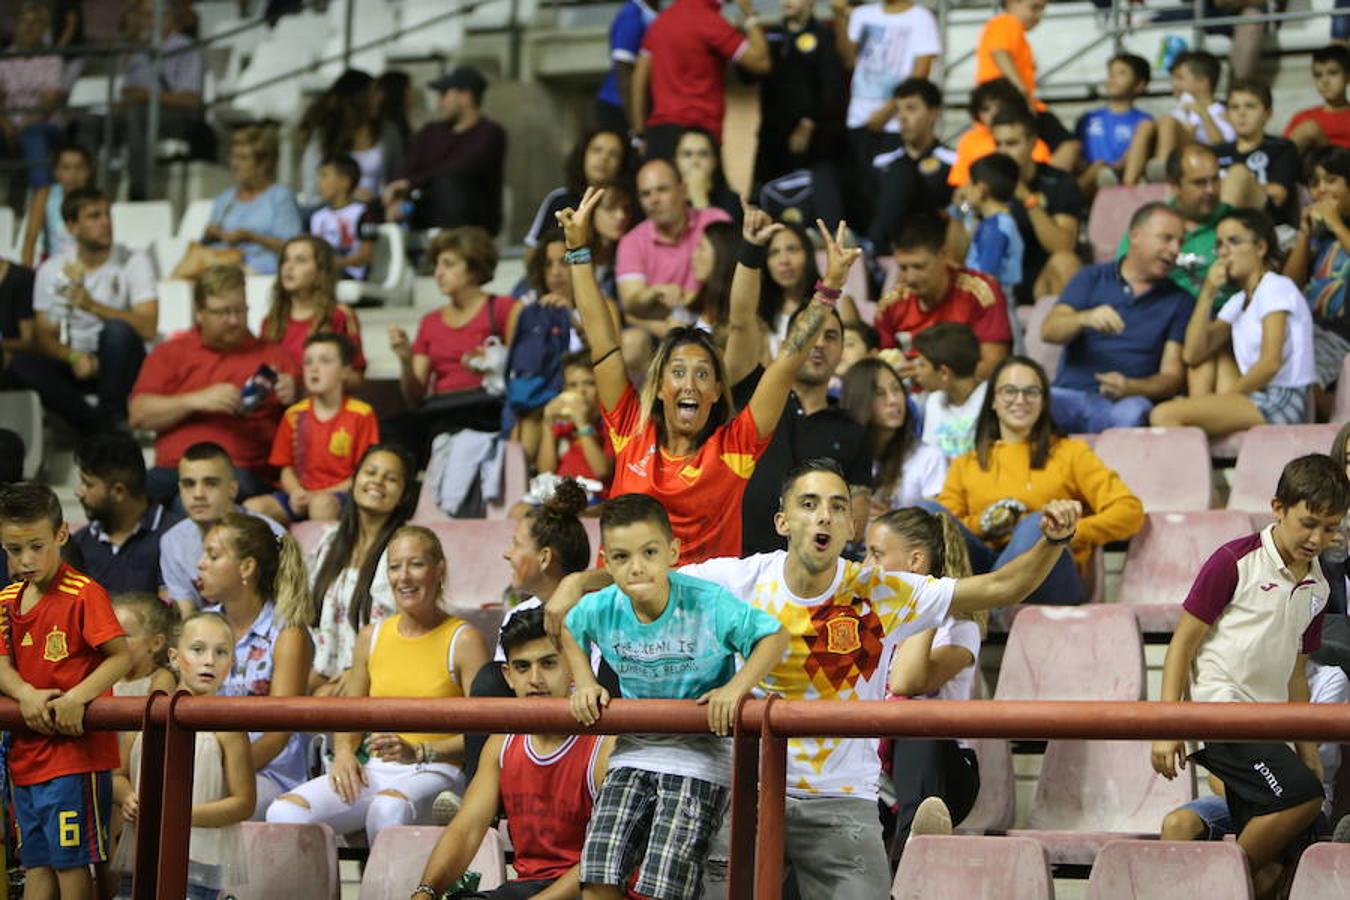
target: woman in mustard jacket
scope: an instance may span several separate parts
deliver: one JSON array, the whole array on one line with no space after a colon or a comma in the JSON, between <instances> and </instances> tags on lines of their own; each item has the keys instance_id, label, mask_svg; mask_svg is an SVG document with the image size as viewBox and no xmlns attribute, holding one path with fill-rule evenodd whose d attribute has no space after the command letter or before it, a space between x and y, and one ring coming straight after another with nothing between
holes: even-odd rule
<instances>
[{"instance_id":1,"label":"woman in mustard jacket","mask_svg":"<svg viewBox=\"0 0 1350 900\"><path fill-rule=\"evenodd\" d=\"M1142 504L1114 471L1104 465L1085 441L1065 436L1050 417L1048 380L1040 364L1023 356L1009 356L994 371L977 424L974 450L952 461L938 502L962 524L976 574L994 570L1031 547L1039 537L1038 510L1052 499L1076 499L1084 505L1084 513L1072 543L1073 559L1063 558L1043 583L1025 602L1076 606L1089 598L1082 573L1088 572L1093 551L1099 546L1132 537L1145 521Z\"/></svg>"}]
</instances>

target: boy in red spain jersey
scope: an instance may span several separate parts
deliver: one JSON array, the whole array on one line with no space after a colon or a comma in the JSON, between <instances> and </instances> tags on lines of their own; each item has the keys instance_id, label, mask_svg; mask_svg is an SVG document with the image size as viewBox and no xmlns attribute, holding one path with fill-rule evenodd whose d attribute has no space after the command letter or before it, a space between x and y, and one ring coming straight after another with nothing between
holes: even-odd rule
<instances>
[{"instance_id":1,"label":"boy in red spain jersey","mask_svg":"<svg viewBox=\"0 0 1350 900\"><path fill-rule=\"evenodd\" d=\"M495 818L500 802L511 825L517 878L486 895L493 900L516 900L520 898L572 898L580 894L580 864L582 848L594 800L605 773L614 738L595 735L541 735L514 734L492 736L484 746L479 767L464 796L461 809L445 829L426 866L411 900L437 900L444 889L462 876ZM544 631L543 610L538 608L515 614L504 626L499 640L507 658L502 671L517 697L568 697L573 679L565 656Z\"/></svg>"},{"instance_id":2,"label":"boy in red spain jersey","mask_svg":"<svg viewBox=\"0 0 1350 900\"><path fill-rule=\"evenodd\" d=\"M14 583L0 590L0 691L17 701L30 733L15 735L9 757L15 817L19 833L20 861L26 871L25 896L32 900L87 900L95 895L89 865L106 862L111 793L111 772L120 764L116 732L83 732L84 707L95 698L111 694L111 688L131 667L130 651L107 594L100 585L62 562L60 551L69 536L56 495L46 487L28 481L0 489L0 538Z\"/></svg>"}]
</instances>

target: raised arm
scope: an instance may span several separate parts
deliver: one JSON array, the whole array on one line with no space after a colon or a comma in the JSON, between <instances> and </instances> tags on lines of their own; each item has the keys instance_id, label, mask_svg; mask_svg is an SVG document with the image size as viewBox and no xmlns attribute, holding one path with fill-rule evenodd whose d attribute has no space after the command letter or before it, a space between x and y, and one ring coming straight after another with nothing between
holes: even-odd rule
<instances>
[{"instance_id":1,"label":"raised arm","mask_svg":"<svg viewBox=\"0 0 1350 900\"><path fill-rule=\"evenodd\" d=\"M1209 269L1187 326L1183 347L1183 360L1187 366L1196 366L1207 360L1229 343L1231 336L1231 327L1226 321L1211 319L1211 312L1216 294L1227 281L1226 264L1217 260Z\"/></svg>"},{"instance_id":2,"label":"raised arm","mask_svg":"<svg viewBox=\"0 0 1350 900\"><path fill-rule=\"evenodd\" d=\"M817 225L826 245L827 263L823 289L818 287L808 306L798 317L792 330L784 340L778 356L767 369L749 403L760 437L767 438L773 434L784 409L793 380L809 351L827 316L833 314L833 306L841 291L851 267L861 253L860 248L843 246L848 225L841 220L833 237L822 221L818 220Z\"/></svg>"},{"instance_id":3,"label":"raised arm","mask_svg":"<svg viewBox=\"0 0 1350 900\"><path fill-rule=\"evenodd\" d=\"M849 29L851 10L848 0L831 0L832 21L837 50L845 68L852 69L856 62L859 46L850 38Z\"/></svg>"},{"instance_id":4,"label":"raised arm","mask_svg":"<svg viewBox=\"0 0 1350 900\"><path fill-rule=\"evenodd\" d=\"M724 357L729 382L734 385L744 379L758 364L762 340L758 311L762 272L766 256L766 249L774 234L784 229L784 225L773 222L772 217L764 211L743 202L743 224L740 256L734 272L730 290L727 341Z\"/></svg>"},{"instance_id":5,"label":"raised arm","mask_svg":"<svg viewBox=\"0 0 1350 900\"><path fill-rule=\"evenodd\" d=\"M958 579L951 602L951 612L971 612L1019 603L1037 588L1054 567L1074 536L1081 513L1081 504L1071 500L1055 500L1043 506L1040 525L1043 537L1029 550L1013 559L1001 568L987 574Z\"/></svg>"},{"instance_id":6,"label":"raised arm","mask_svg":"<svg viewBox=\"0 0 1350 900\"><path fill-rule=\"evenodd\" d=\"M604 190L588 187L577 209L568 208L557 213L557 219L564 232L564 241L569 253L584 253L584 258L569 265L574 301L589 343L593 370L602 407L607 410L615 409L629 384L613 319L595 277L591 254L591 218L604 194Z\"/></svg>"}]
</instances>

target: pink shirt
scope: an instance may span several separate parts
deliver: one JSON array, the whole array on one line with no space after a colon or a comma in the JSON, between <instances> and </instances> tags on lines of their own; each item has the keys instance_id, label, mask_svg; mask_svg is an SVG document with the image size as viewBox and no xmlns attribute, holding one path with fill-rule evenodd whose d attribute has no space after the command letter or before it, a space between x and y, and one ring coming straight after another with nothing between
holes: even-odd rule
<instances>
[{"instance_id":1,"label":"pink shirt","mask_svg":"<svg viewBox=\"0 0 1350 900\"><path fill-rule=\"evenodd\" d=\"M730 222L730 216L720 208L711 207L701 210L687 209L689 226L677 242L672 243L661 237L650 220L643 221L620 239L617 250L616 273L618 281L634 278L645 279L646 285L675 284L690 292L698 288L698 283L692 272L692 255L707 225L716 222Z\"/></svg>"},{"instance_id":2,"label":"pink shirt","mask_svg":"<svg viewBox=\"0 0 1350 900\"><path fill-rule=\"evenodd\" d=\"M466 367L462 362L464 355L471 354L494 333L505 343L507 326L515 300L506 296L495 296L488 299L469 323L458 328L452 328L445 323L441 309L428 313L421 321L413 346L413 353L427 356L430 360L432 392L438 394L476 388L482 385L482 375ZM494 322L488 317L489 302L492 306Z\"/></svg>"}]
</instances>

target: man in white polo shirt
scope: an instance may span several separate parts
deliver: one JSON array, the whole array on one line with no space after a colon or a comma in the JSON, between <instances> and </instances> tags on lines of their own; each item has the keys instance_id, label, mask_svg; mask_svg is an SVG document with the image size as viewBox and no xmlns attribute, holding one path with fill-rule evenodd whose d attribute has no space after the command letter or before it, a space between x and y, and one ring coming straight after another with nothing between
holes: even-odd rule
<instances>
[{"instance_id":1,"label":"man in white polo shirt","mask_svg":"<svg viewBox=\"0 0 1350 900\"><path fill-rule=\"evenodd\" d=\"M1317 557L1336 538L1340 520L1350 506L1350 485L1343 464L1317 453L1290 461L1281 475L1272 505L1276 521L1258 533L1221 546L1203 566L1189 594L1165 659L1161 700L1182 701L1188 688L1191 700L1206 702L1308 702L1310 698L1305 672L1308 654L1318 649L1329 588ZM1285 743L1234 743L1209 741L1190 757L1222 781L1239 843L1249 859L1258 898L1269 895L1280 879L1285 863L1295 859L1323 801L1317 742L1297 742L1297 751ZM1183 741L1154 741L1151 759L1155 770L1170 780L1186 759Z\"/></svg>"}]
</instances>

